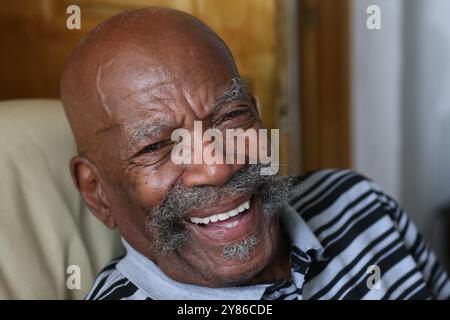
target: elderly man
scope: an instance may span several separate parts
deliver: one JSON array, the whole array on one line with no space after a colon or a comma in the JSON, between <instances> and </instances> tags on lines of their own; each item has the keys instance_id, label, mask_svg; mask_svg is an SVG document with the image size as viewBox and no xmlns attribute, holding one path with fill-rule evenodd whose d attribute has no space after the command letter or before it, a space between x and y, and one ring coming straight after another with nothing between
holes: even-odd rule
<instances>
[{"instance_id":1,"label":"elderly man","mask_svg":"<svg viewBox=\"0 0 450 320\"><path fill-rule=\"evenodd\" d=\"M93 30L76 48L64 70L61 83L61 95L66 113L76 140L79 154L71 160L70 167L74 182L91 212L109 228L119 228L127 254L111 262L100 273L86 299L414 299L449 298L450 283L447 275L401 208L371 181L349 170L322 170L295 178L261 174L261 163L213 162L174 163L171 153L178 142L171 138L174 130L181 129L192 132L196 122L201 121L203 129L213 128L222 132L231 129L263 129L252 95L244 87L230 51L224 42L207 26L190 15L170 9L150 8L125 12L111 18ZM207 148L203 143L194 144L193 149Z\"/></svg>"}]
</instances>

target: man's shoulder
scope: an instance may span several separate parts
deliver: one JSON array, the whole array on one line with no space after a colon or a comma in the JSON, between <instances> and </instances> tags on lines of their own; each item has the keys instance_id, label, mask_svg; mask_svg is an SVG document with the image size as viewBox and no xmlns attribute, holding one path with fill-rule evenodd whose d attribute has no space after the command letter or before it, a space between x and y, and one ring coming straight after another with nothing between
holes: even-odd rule
<instances>
[{"instance_id":1,"label":"man's shoulder","mask_svg":"<svg viewBox=\"0 0 450 320\"><path fill-rule=\"evenodd\" d=\"M96 278L92 288L85 299L88 300L110 300L133 299L146 299L147 297L124 275L117 269L117 264L121 261L123 257L120 257L108 263L100 272Z\"/></svg>"},{"instance_id":2,"label":"man's shoulder","mask_svg":"<svg viewBox=\"0 0 450 320\"><path fill-rule=\"evenodd\" d=\"M293 177L293 189L289 201L291 205L300 204L299 201L303 204L307 202L313 202L313 200L323 198L327 195L330 197L335 190L334 196L338 196L344 194L349 195L348 192L355 187L360 188L369 188L381 191L377 185L369 178L362 174L352 169L321 169L319 170L309 171L300 175Z\"/></svg>"},{"instance_id":3,"label":"man's shoulder","mask_svg":"<svg viewBox=\"0 0 450 320\"><path fill-rule=\"evenodd\" d=\"M362 201L365 202L369 199L378 202L386 195L372 180L362 174L350 169L323 169L305 173L294 178L293 183L293 190L288 202L307 222L313 220L317 217L326 215L330 218L345 209L354 206Z\"/></svg>"}]
</instances>

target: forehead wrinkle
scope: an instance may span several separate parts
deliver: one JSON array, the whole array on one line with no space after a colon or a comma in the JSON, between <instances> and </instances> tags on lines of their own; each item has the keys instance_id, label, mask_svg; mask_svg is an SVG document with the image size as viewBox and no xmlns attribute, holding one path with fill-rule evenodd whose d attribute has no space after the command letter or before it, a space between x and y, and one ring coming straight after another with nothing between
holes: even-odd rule
<instances>
[{"instance_id":1,"label":"forehead wrinkle","mask_svg":"<svg viewBox=\"0 0 450 320\"><path fill-rule=\"evenodd\" d=\"M164 81L157 84L151 85L145 87L134 91L126 95L121 97L122 101L126 102L127 99L137 96L151 93L150 92L160 88L160 87L169 85L173 85L173 80L168 80L170 81Z\"/></svg>"},{"instance_id":2,"label":"forehead wrinkle","mask_svg":"<svg viewBox=\"0 0 450 320\"><path fill-rule=\"evenodd\" d=\"M176 99L172 98L162 98L155 95L152 95L152 97L147 99L147 101L140 102L136 102L139 103L133 106L134 108L143 110L147 112L150 111L163 114L167 113L167 112L160 111L161 107L165 107L169 109L174 112L176 112L176 109L172 108L170 104L165 101L173 101Z\"/></svg>"},{"instance_id":3,"label":"forehead wrinkle","mask_svg":"<svg viewBox=\"0 0 450 320\"><path fill-rule=\"evenodd\" d=\"M122 100L124 103L134 97L135 108L139 108L145 111L153 111L158 112L163 114L167 114L167 112L162 112L160 107L164 107L175 113L175 114L179 112L176 106L173 106L171 102L177 101L175 94L179 89L179 85L177 85L177 80L174 79L166 81L137 90L123 97ZM169 86L172 88L167 88Z\"/></svg>"}]
</instances>

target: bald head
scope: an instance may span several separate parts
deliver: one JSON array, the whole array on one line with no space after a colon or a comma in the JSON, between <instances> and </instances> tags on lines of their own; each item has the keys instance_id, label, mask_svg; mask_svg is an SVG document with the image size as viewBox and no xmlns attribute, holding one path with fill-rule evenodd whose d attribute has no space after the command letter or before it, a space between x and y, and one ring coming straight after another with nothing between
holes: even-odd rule
<instances>
[{"instance_id":1,"label":"bald head","mask_svg":"<svg viewBox=\"0 0 450 320\"><path fill-rule=\"evenodd\" d=\"M175 89L185 94L184 99L189 99L203 82L209 81L213 87L221 86L226 79L236 78L238 74L231 53L225 44L212 30L199 20L192 16L176 10L159 8L147 8L124 12L105 21L89 33L75 49L63 72L61 82L61 98L80 153L95 158L97 153L102 151L105 144L103 135L111 130L123 130L127 128L127 115L131 114L139 117L143 107L150 108L155 104L165 103L170 106L169 101L162 101L167 90Z\"/></svg>"}]
</instances>

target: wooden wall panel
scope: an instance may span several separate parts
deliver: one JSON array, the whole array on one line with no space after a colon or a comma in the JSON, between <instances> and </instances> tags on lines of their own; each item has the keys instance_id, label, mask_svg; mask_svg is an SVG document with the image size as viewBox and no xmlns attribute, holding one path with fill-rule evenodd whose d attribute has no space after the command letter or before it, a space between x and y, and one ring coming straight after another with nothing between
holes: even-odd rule
<instances>
[{"instance_id":1,"label":"wooden wall panel","mask_svg":"<svg viewBox=\"0 0 450 320\"><path fill-rule=\"evenodd\" d=\"M229 45L235 56L239 68L243 76L248 79L260 102L266 126L276 127L276 113L273 106L277 95L275 82L277 81L276 72L275 4L276 0L218 0L212 1L204 0L40 0L16 0L10 2L10 6L0 6L0 42L2 46L0 53L0 99L35 97L59 97L59 77L62 66L81 37L103 20L110 16L126 9L150 6L162 6L176 8L198 16L219 33ZM71 3L81 6L82 30L68 30L65 25L67 16L66 9Z\"/></svg>"},{"instance_id":2,"label":"wooden wall panel","mask_svg":"<svg viewBox=\"0 0 450 320\"><path fill-rule=\"evenodd\" d=\"M307 171L322 168L347 168L351 166L350 114L349 61L349 9L348 0L331 1L323 0L301 0L299 9L300 23L300 74L301 114L300 118L301 130L302 170Z\"/></svg>"}]
</instances>

